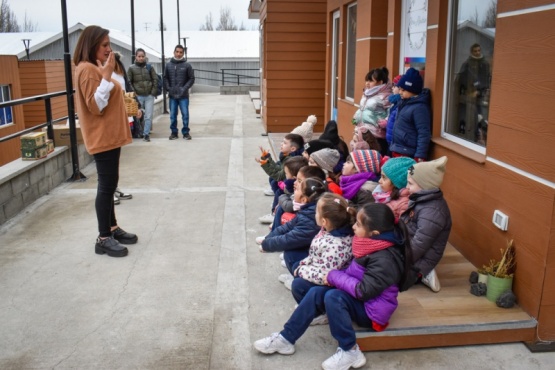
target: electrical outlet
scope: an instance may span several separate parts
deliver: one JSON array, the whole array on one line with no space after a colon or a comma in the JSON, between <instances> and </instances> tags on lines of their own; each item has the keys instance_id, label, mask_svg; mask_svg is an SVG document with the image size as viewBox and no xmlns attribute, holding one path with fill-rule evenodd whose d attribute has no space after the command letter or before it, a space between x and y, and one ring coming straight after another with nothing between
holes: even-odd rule
<instances>
[{"instance_id":1,"label":"electrical outlet","mask_svg":"<svg viewBox=\"0 0 555 370\"><path fill-rule=\"evenodd\" d=\"M495 210L494 212L492 221L495 226L504 231L508 230L508 226L509 216L498 210Z\"/></svg>"}]
</instances>

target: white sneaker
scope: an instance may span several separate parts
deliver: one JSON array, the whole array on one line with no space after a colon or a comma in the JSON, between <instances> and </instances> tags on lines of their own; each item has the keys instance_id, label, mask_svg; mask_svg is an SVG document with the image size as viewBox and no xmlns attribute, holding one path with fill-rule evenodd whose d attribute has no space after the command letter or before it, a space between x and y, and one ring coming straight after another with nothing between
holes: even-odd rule
<instances>
[{"instance_id":1,"label":"white sneaker","mask_svg":"<svg viewBox=\"0 0 555 370\"><path fill-rule=\"evenodd\" d=\"M281 260L280 263L282 267L287 268L286 264L284 260Z\"/></svg>"},{"instance_id":2,"label":"white sneaker","mask_svg":"<svg viewBox=\"0 0 555 370\"><path fill-rule=\"evenodd\" d=\"M327 314L323 314L319 316L318 316L315 318L313 320L310 325L310 326L321 325L327 325L328 323L328 319Z\"/></svg>"},{"instance_id":3,"label":"white sneaker","mask_svg":"<svg viewBox=\"0 0 555 370\"><path fill-rule=\"evenodd\" d=\"M273 196L275 195L274 191L270 188L269 188L265 190L264 191L264 195L269 196Z\"/></svg>"},{"instance_id":4,"label":"white sneaker","mask_svg":"<svg viewBox=\"0 0 555 370\"><path fill-rule=\"evenodd\" d=\"M293 289L292 288L292 283L294 280L294 279L291 275L291 279L286 280L284 283L284 287L289 290Z\"/></svg>"},{"instance_id":5,"label":"white sneaker","mask_svg":"<svg viewBox=\"0 0 555 370\"><path fill-rule=\"evenodd\" d=\"M289 342L279 333L273 333L271 336L255 341L253 345L256 350L263 353L268 354L272 354L276 352L286 355L290 355L294 353L295 349L294 345Z\"/></svg>"},{"instance_id":6,"label":"white sneaker","mask_svg":"<svg viewBox=\"0 0 555 370\"><path fill-rule=\"evenodd\" d=\"M280 253L279 258L282 260L284 260L284 253Z\"/></svg>"},{"instance_id":7,"label":"white sneaker","mask_svg":"<svg viewBox=\"0 0 555 370\"><path fill-rule=\"evenodd\" d=\"M282 283L285 283L285 281L294 279L293 278L293 276L289 273L283 273L285 274L281 274L278 276L278 280Z\"/></svg>"},{"instance_id":8,"label":"white sneaker","mask_svg":"<svg viewBox=\"0 0 555 370\"><path fill-rule=\"evenodd\" d=\"M271 214L266 214L258 219L260 223L265 224L271 224L273 222L274 218L275 217Z\"/></svg>"},{"instance_id":9,"label":"white sneaker","mask_svg":"<svg viewBox=\"0 0 555 370\"><path fill-rule=\"evenodd\" d=\"M263 249L262 245L257 246L259 247L259 251L262 253L266 253L267 252Z\"/></svg>"},{"instance_id":10,"label":"white sneaker","mask_svg":"<svg viewBox=\"0 0 555 370\"><path fill-rule=\"evenodd\" d=\"M265 240L265 236L259 236L258 238L257 236L255 240L258 245L261 245L264 240Z\"/></svg>"},{"instance_id":11,"label":"white sneaker","mask_svg":"<svg viewBox=\"0 0 555 370\"><path fill-rule=\"evenodd\" d=\"M322 368L325 370L347 370L351 368L360 368L366 364L366 359L364 355L360 350L359 346L355 344L355 347L349 351L345 351L340 348L338 348L335 354L322 363Z\"/></svg>"},{"instance_id":12,"label":"white sneaker","mask_svg":"<svg viewBox=\"0 0 555 370\"><path fill-rule=\"evenodd\" d=\"M429 274L422 278L422 283L427 286L434 292L439 292L441 288L439 280L437 275L434 268Z\"/></svg>"}]
</instances>

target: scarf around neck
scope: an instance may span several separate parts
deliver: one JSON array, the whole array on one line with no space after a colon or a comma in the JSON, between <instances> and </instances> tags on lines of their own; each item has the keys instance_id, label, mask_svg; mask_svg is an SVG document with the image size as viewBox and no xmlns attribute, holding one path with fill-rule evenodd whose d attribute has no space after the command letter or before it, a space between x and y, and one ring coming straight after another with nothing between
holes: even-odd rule
<instances>
[{"instance_id":1,"label":"scarf around neck","mask_svg":"<svg viewBox=\"0 0 555 370\"><path fill-rule=\"evenodd\" d=\"M359 258L373 253L387 248L395 244L391 241L385 240L381 240L369 238L363 238L354 236L352 242L352 251L355 258Z\"/></svg>"},{"instance_id":2,"label":"scarf around neck","mask_svg":"<svg viewBox=\"0 0 555 370\"><path fill-rule=\"evenodd\" d=\"M365 182L370 181L374 181L378 178L374 173L370 172L364 172L346 176L340 176L340 186L343 192L343 197L350 200L356 195Z\"/></svg>"}]
</instances>

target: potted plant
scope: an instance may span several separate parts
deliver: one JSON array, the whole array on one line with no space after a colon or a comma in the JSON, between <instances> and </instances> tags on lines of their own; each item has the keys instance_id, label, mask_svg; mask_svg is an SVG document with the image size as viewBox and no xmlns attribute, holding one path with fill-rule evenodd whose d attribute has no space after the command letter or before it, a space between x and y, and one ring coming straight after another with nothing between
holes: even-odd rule
<instances>
[{"instance_id":1,"label":"potted plant","mask_svg":"<svg viewBox=\"0 0 555 370\"><path fill-rule=\"evenodd\" d=\"M486 298L494 303L500 295L506 291L512 289L512 285L514 274L515 264L516 266L514 242L515 241L511 240L507 243L507 247L505 250L501 249L501 261L490 260L489 266L485 267L485 269L488 273L487 282L487 291Z\"/></svg>"},{"instance_id":2,"label":"potted plant","mask_svg":"<svg viewBox=\"0 0 555 370\"><path fill-rule=\"evenodd\" d=\"M487 277L489 274L489 266L483 265L482 268L478 268L477 272L478 274L478 281L479 283L483 283L487 285Z\"/></svg>"}]
</instances>

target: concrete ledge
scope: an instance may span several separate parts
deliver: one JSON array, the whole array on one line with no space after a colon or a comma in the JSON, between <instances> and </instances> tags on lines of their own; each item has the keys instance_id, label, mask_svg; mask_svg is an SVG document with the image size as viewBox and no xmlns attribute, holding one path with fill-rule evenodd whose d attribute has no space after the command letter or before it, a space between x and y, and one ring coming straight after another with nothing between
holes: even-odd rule
<instances>
[{"instance_id":1,"label":"concrete ledge","mask_svg":"<svg viewBox=\"0 0 555 370\"><path fill-rule=\"evenodd\" d=\"M32 161L26 161L19 159L15 160L0 167L0 225L16 215L33 202L53 189L71 177L73 173L73 167L71 161L71 153L68 147L62 146L57 148L45 158ZM82 169L94 159L86 151L85 147L82 143L78 148L79 164Z\"/></svg>"},{"instance_id":2,"label":"concrete ledge","mask_svg":"<svg viewBox=\"0 0 555 370\"><path fill-rule=\"evenodd\" d=\"M220 94L223 95L245 95L249 94L250 91L259 91L260 87L259 86L249 85L244 85L238 86L230 85L228 86L220 86Z\"/></svg>"}]
</instances>

